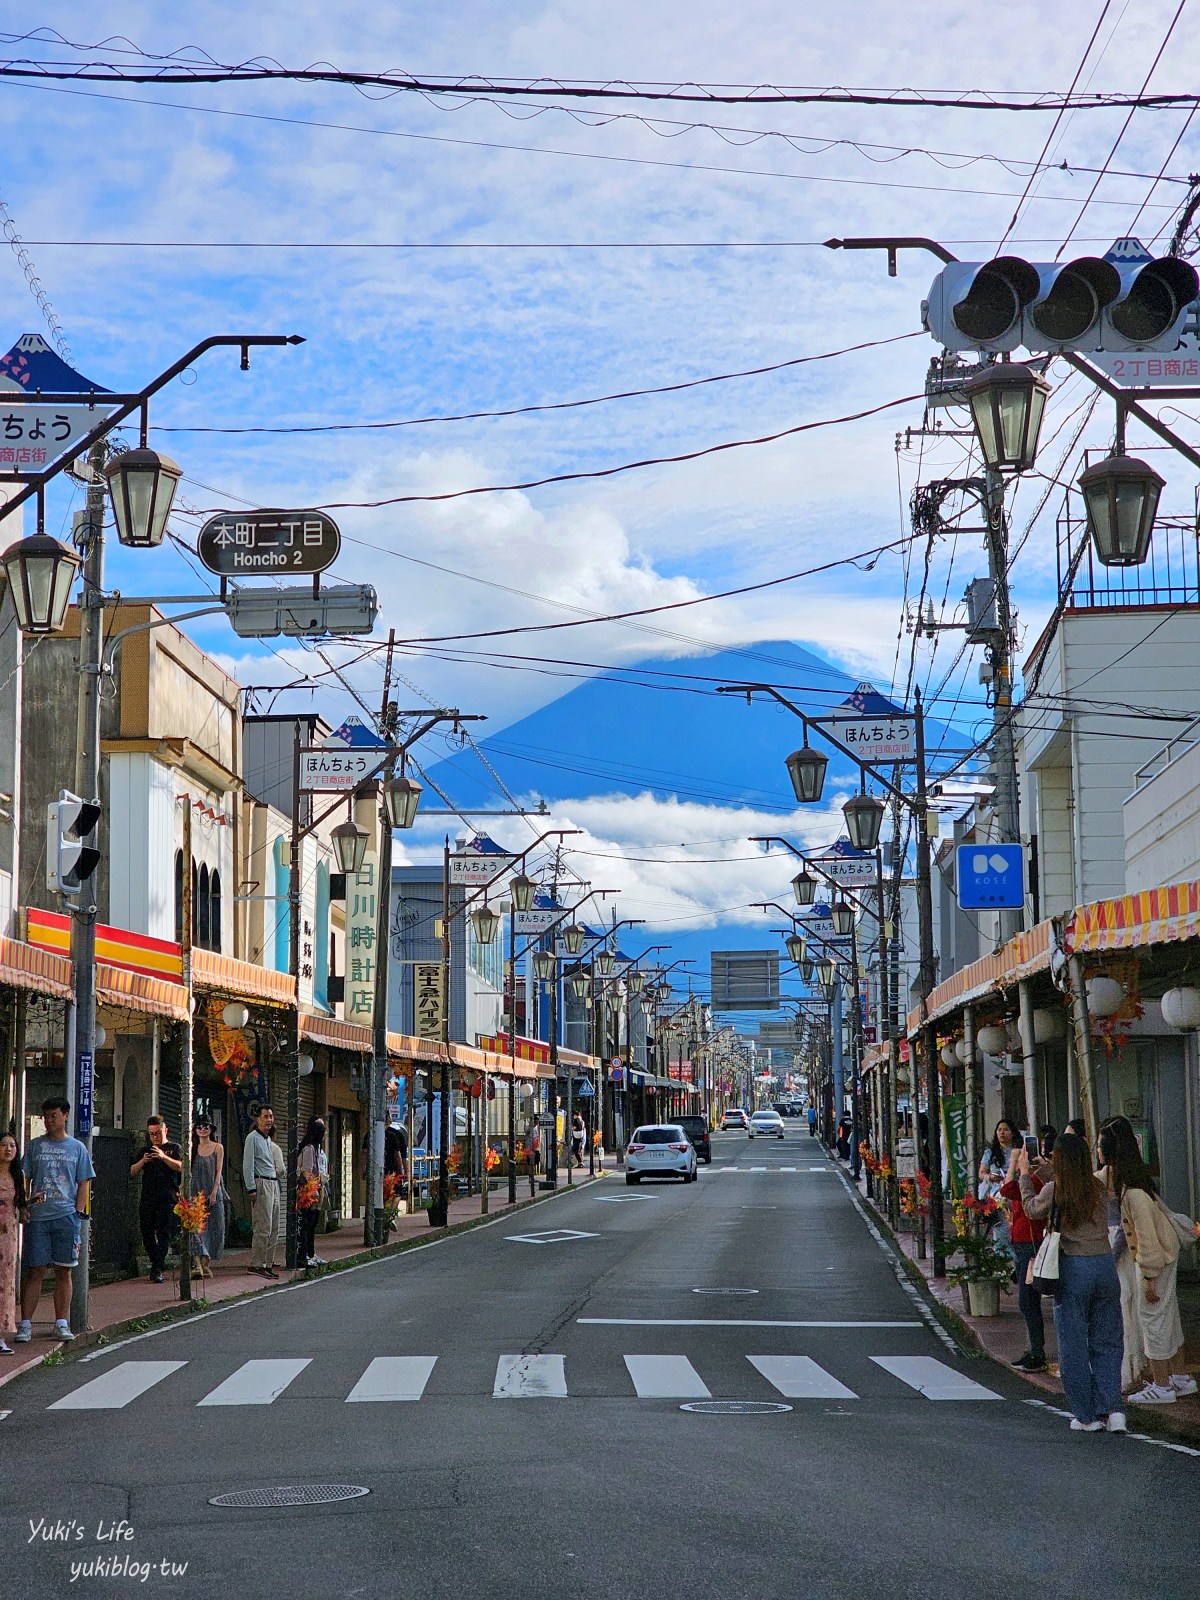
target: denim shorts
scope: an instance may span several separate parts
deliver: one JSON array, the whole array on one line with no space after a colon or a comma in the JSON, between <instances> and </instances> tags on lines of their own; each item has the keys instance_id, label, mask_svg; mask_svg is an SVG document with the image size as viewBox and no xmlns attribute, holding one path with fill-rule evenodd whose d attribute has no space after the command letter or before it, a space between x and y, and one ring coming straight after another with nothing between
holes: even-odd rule
<instances>
[{"instance_id":1,"label":"denim shorts","mask_svg":"<svg viewBox=\"0 0 1200 1600\"><path fill-rule=\"evenodd\" d=\"M25 1225L22 1256L24 1268L35 1269L50 1266L73 1268L78 1265L82 1219L78 1214L72 1213L67 1215L33 1220Z\"/></svg>"}]
</instances>

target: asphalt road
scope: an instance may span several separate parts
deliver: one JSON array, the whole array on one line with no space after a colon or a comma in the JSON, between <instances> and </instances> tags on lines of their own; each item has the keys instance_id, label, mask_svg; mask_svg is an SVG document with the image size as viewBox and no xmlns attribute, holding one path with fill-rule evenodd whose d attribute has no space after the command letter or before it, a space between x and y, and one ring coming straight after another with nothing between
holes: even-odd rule
<instances>
[{"instance_id":1,"label":"asphalt road","mask_svg":"<svg viewBox=\"0 0 1200 1600\"><path fill-rule=\"evenodd\" d=\"M781 1143L720 1134L698 1184L626 1184L617 1176L450 1240L299 1287L283 1289L59 1367L38 1369L0 1391L0 1546L5 1589L18 1600L69 1595L386 1596L391 1600L560 1595L957 1597L1195 1595L1198 1458L1132 1437L1075 1434L1012 1373L958 1351L902 1283L835 1168L802 1130ZM217 1495L329 1484L370 1490L337 1503L281 1507L213 1507ZM741 1413L681 1409L729 1400L773 1408Z\"/></svg>"}]
</instances>

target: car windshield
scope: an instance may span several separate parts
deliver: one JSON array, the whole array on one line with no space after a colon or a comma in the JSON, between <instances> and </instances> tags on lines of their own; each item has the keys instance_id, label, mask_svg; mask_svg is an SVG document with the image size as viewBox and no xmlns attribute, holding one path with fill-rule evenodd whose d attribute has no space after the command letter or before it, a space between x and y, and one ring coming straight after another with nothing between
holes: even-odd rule
<instances>
[{"instance_id":1,"label":"car windshield","mask_svg":"<svg viewBox=\"0 0 1200 1600\"><path fill-rule=\"evenodd\" d=\"M756 1112L751 1120L755 1121L770 1122L780 1120L777 1112L770 1111L764 1112Z\"/></svg>"},{"instance_id":2,"label":"car windshield","mask_svg":"<svg viewBox=\"0 0 1200 1600\"><path fill-rule=\"evenodd\" d=\"M635 1130L632 1142L650 1145L663 1145L681 1141L683 1137L682 1129L677 1127L659 1126L649 1126Z\"/></svg>"}]
</instances>

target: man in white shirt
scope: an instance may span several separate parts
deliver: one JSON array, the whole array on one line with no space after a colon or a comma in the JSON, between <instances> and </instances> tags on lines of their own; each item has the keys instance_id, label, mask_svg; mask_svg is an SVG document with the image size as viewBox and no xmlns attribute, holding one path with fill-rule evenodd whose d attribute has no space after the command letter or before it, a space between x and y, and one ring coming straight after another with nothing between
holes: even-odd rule
<instances>
[{"instance_id":1,"label":"man in white shirt","mask_svg":"<svg viewBox=\"0 0 1200 1600\"><path fill-rule=\"evenodd\" d=\"M274 1262L280 1228L281 1196L271 1132L274 1125L274 1110L267 1104L258 1109L255 1126L248 1135L243 1150L243 1180L246 1191L251 1199L253 1235L249 1270L269 1279L277 1278Z\"/></svg>"}]
</instances>

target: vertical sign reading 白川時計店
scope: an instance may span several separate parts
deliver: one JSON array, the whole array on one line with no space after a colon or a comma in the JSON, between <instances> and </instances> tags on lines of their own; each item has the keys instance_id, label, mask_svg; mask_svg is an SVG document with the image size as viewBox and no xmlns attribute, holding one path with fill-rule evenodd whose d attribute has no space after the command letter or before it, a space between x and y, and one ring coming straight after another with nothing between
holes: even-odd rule
<instances>
[{"instance_id":1,"label":"vertical sign reading \u767d\u5ddd\u6642\u8a08\u5e97","mask_svg":"<svg viewBox=\"0 0 1200 1600\"><path fill-rule=\"evenodd\" d=\"M375 978L378 900L378 859L375 851L367 850L359 872L348 878L346 897L345 1020L368 1026L373 1026L375 1006Z\"/></svg>"},{"instance_id":2,"label":"vertical sign reading \u767d\u5ddd\u6642\u8a08\u5e97","mask_svg":"<svg viewBox=\"0 0 1200 1600\"><path fill-rule=\"evenodd\" d=\"M442 1036L443 1014L443 970L440 962L419 962L414 965L414 1032L418 1038L439 1041Z\"/></svg>"}]
</instances>

